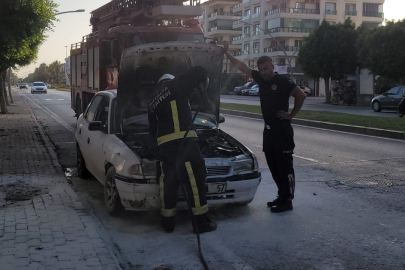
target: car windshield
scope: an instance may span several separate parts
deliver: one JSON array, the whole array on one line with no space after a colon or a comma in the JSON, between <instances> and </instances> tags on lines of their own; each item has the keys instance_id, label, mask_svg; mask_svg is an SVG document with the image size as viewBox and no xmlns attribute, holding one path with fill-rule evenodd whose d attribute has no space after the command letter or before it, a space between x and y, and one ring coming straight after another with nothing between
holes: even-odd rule
<instances>
[{"instance_id":1,"label":"car windshield","mask_svg":"<svg viewBox=\"0 0 405 270\"><path fill-rule=\"evenodd\" d=\"M45 86L45 84L43 83L34 83L33 86Z\"/></svg>"}]
</instances>

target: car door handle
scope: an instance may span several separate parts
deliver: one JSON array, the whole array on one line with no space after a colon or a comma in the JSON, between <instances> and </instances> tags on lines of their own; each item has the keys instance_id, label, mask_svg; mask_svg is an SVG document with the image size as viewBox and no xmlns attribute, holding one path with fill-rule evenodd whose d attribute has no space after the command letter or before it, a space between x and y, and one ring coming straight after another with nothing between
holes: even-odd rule
<instances>
[{"instance_id":1,"label":"car door handle","mask_svg":"<svg viewBox=\"0 0 405 270\"><path fill-rule=\"evenodd\" d=\"M88 136L87 141L88 145L90 142L90 138Z\"/></svg>"}]
</instances>

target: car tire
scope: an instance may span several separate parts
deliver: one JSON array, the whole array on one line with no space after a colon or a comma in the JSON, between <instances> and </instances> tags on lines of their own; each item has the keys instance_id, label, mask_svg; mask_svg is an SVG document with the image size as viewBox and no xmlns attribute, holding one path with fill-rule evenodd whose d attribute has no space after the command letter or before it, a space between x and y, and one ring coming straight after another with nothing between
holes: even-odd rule
<instances>
[{"instance_id":1,"label":"car tire","mask_svg":"<svg viewBox=\"0 0 405 270\"><path fill-rule=\"evenodd\" d=\"M398 109L397 114L399 117L403 117L404 113L405 112L399 110Z\"/></svg>"},{"instance_id":2,"label":"car tire","mask_svg":"<svg viewBox=\"0 0 405 270\"><path fill-rule=\"evenodd\" d=\"M372 105L372 109L376 112L381 112L382 109L380 103L378 101L374 101Z\"/></svg>"},{"instance_id":3,"label":"car tire","mask_svg":"<svg viewBox=\"0 0 405 270\"><path fill-rule=\"evenodd\" d=\"M116 171L114 167L110 167L107 172L106 175L106 180L104 186L104 200L107 213L113 216L117 216L123 209L120 198L115 181L115 177Z\"/></svg>"},{"instance_id":4,"label":"car tire","mask_svg":"<svg viewBox=\"0 0 405 270\"><path fill-rule=\"evenodd\" d=\"M246 206L252 202L253 201L253 197L252 199L247 201L241 202L234 203L236 204L234 205L241 206Z\"/></svg>"},{"instance_id":5,"label":"car tire","mask_svg":"<svg viewBox=\"0 0 405 270\"><path fill-rule=\"evenodd\" d=\"M78 177L82 178L83 179L89 178L91 175L91 174L86 167L85 161L83 157L79 146L77 144L77 171Z\"/></svg>"}]
</instances>

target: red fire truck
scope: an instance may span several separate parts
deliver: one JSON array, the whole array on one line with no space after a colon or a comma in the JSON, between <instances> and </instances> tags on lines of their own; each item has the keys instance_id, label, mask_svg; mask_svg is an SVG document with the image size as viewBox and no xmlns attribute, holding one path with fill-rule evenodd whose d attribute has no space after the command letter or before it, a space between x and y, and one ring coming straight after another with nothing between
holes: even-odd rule
<instances>
[{"instance_id":1,"label":"red fire truck","mask_svg":"<svg viewBox=\"0 0 405 270\"><path fill-rule=\"evenodd\" d=\"M71 59L71 106L78 116L84 111L95 93L105 90L117 88L121 54L127 48L149 43L157 43L175 41L179 41L199 43L205 43L202 29L198 26L198 20L192 19L202 14L199 0L123 0L114 0L91 12L92 33L84 37L81 42L72 44L70 53Z\"/></svg>"}]
</instances>

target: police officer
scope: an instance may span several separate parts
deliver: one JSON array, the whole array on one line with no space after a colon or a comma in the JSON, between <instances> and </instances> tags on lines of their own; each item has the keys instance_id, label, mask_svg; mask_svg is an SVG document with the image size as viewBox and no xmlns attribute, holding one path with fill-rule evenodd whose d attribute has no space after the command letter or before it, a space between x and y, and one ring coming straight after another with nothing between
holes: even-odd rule
<instances>
[{"instance_id":1,"label":"police officer","mask_svg":"<svg viewBox=\"0 0 405 270\"><path fill-rule=\"evenodd\" d=\"M253 78L259 86L259 92L262 112L265 125L263 136L263 150L265 154L267 162L273 178L278 188L278 197L274 200L267 203L273 213L282 212L293 209L292 201L294 197L295 185L295 175L293 165L293 151L295 146L293 138L293 129L291 125L291 119L297 115L301 108L306 97L305 93L292 81L274 72L274 66L270 57L264 56L260 57L257 61L258 71L250 69L247 65L233 57L228 51L229 44L224 42L224 50L225 54L233 65L250 78ZM289 114L289 96L295 97L295 102L294 107Z\"/></svg>"},{"instance_id":2,"label":"police officer","mask_svg":"<svg viewBox=\"0 0 405 270\"><path fill-rule=\"evenodd\" d=\"M196 87L207 81L207 73L204 68L197 66L182 74L175 77L169 74L163 75L159 80L157 86L157 93L153 98L149 105L149 110L148 114L150 133L157 138L158 146L158 157L161 162L160 192L162 227L168 232L173 232L175 225L176 208L180 181L180 177L185 183L187 192L191 202L193 214L196 218L199 233L214 231L217 225L207 217L208 207L206 197L205 181L206 175L206 171L205 162L200 152L198 138L192 120L192 115L189 100ZM189 126L191 127L181 152L178 151L182 140Z\"/></svg>"}]
</instances>

